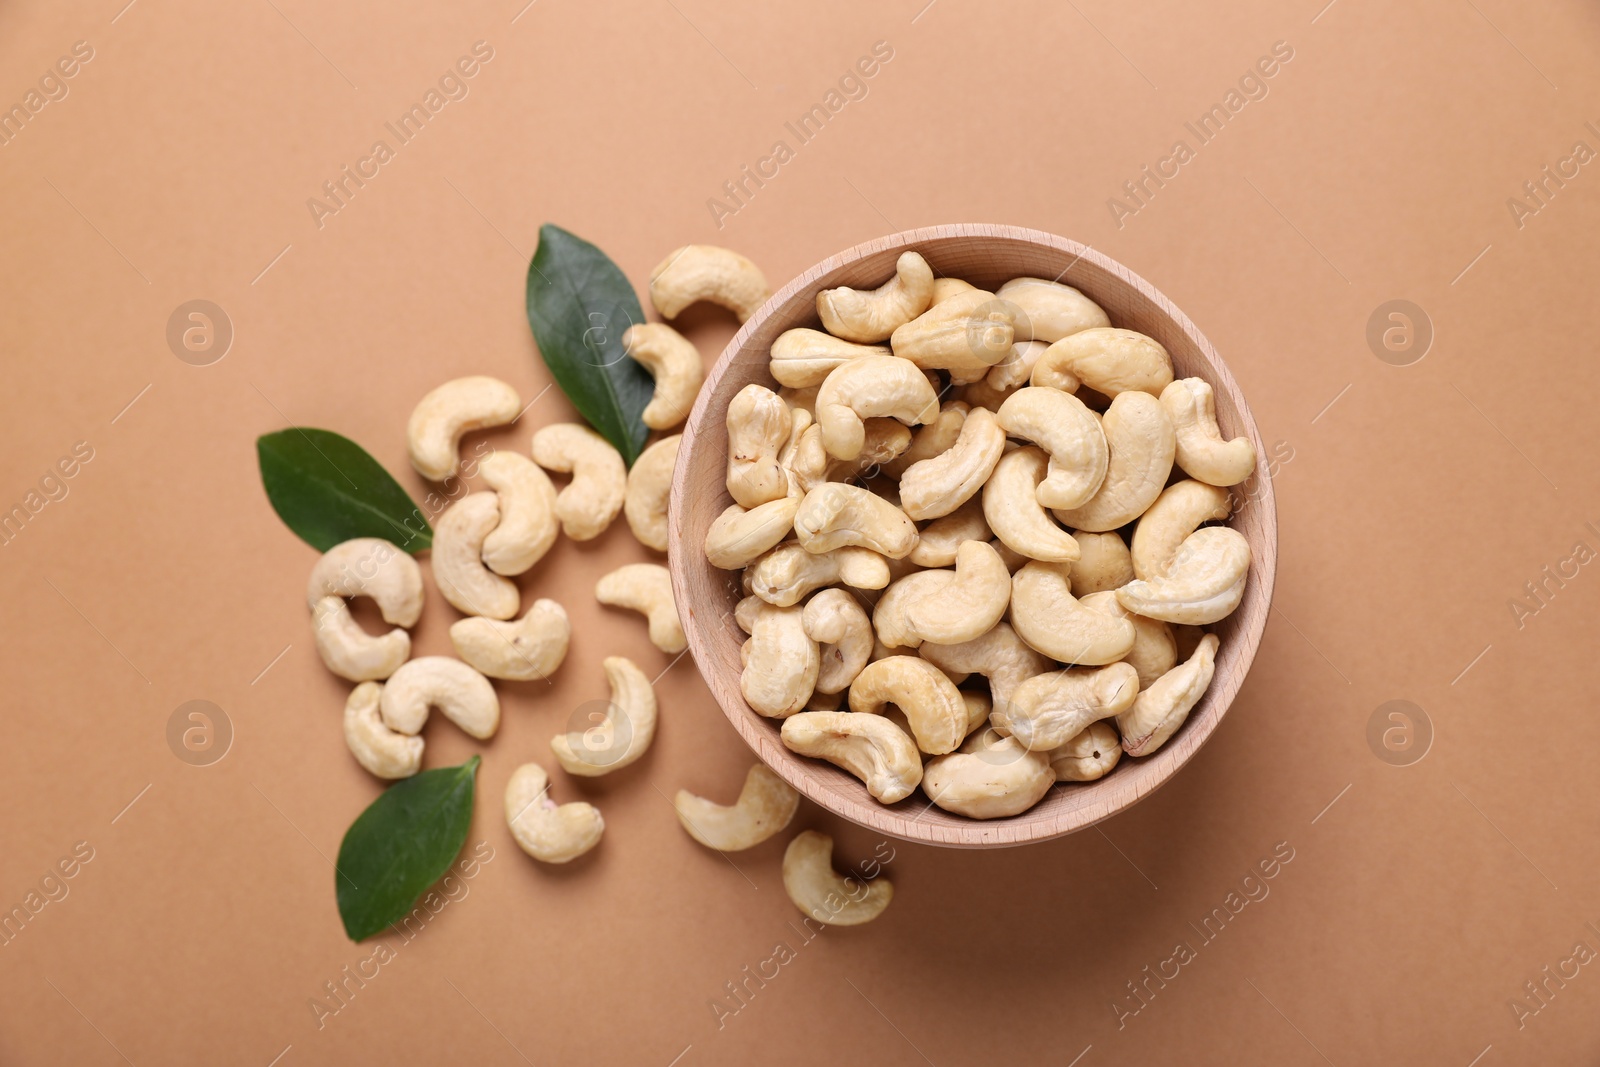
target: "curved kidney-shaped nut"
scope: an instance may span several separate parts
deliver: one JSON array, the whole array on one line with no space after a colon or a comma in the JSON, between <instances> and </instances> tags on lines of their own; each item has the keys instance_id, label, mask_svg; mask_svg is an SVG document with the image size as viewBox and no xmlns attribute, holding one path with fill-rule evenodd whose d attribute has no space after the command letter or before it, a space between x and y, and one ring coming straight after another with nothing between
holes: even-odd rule
<instances>
[{"instance_id":1,"label":"curved kidney-shaped nut","mask_svg":"<svg viewBox=\"0 0 1600 1067\"><path fill-rule=\"evenodd\" d=\"M1107 476L1110 450L1099 420L1076 396L1057 389L1029 385L1010 394L997 412L996 421L1009 436L1021 438L1042 447L1051 457L1047 474L1035 491L1040 504L1053 508L1075 507L1093 498Z\"/></svg>"},{"instance_id":2,"label":"curved kidney-shaped nut","mask_svg":"<svg viewBox=\"0 0 1600 1067\"><path fill-rule=\"evenodd\" d=\"M604 829L604 822L599 811L589 803L575 802L558 805L548 796L549 780L547 773L537 763L527 763L516 769L507 785L505 796L505 813L508 826L519 847L535 859L549 863L565 863L587 852L600 842Z\"/></svg>"},{"instance_id":3,"label":"curved kidney-shaped nut","mask_svg":"<svg viewBox=\"0 0 1600 1067\"><path fill-rule=\"evenodd\" d=\"M794 515L793 527L797 537L806 550L816 553L830 552L844 546L862 546L895 560L907 556L916 545L918 534L915 524L895 505L868 490L848 483L826 482L806 493Z\"/></svg>"},{"instance_id":4,"label":"curved kidney-shaped nut","mask_svg":"<svg viewBox=\"0 0 1600 1067\"><path fill-rule=\"evenodd\" d=\"M363 682L387 678L409 658L411 643L409 634L399 627L381 636L370 635L356 623L345 601L341 597L327 596L318 600L313 608L313 625L316 647L327 669L347 680Z\"/></svg>"},{"instance_id":5,"label":"curved kidney-shaped nut","mask_svg":"<svg viewBox=\"0 0 1600 1067\"><path fill-rule=\"evenodd\" d=\"M1070 592L1069 565L1031 561L1012 576L1010 621L1019 636L1032 647L1060 662L1093 666L1112 663L1126 656L1134 645L1135 631L1131 622L1092 611L1080 604Z\"/></svg>"},{"instance_id":6,"label":"curved kidney-shaped nut","mask_svg":"<svg viewBox=\"0 0 1600 1067\"><path fill-rule=\"evenodd\" d=\"M1115 589L1135 578L1129 548L1116 531L1097 533L1080 531L1072 534L1080 549L1080 556L1070 567L1070 580L1073 594L1080 597L1093 593Z\"/></svg>"},{"instance_id":7,"label":"curved kidney-shaped nut","mask_svg":"<svg viewBox=\"0 0 1600 1067\"><path fill-rule=\"evenodd\" d=\"M862 780L870 794L884 804L893 804L909 796L921 781L922 763L915 743L904 731L882 716L847 712L807 711L785 718L780 734L783 744L798 754L826 759Z\"/></svg>"},{"instance_id":8,"label":"curved kidney-shaped nut","mask_svg":"<svg viewBox=\"0 0 1600 1067\"><path fill-rule=\"evenodd\" d=\"M725 852L746 850L766 840L787 826L798 808L799 794L768 767L758 763L750 768L738 798L732 806L720 805L682 789L677 792L674 805L680 823L692 838L709 848Z\"/></svg>"},{"instance_id":9,"label":"curved kidney-shaped nut","mask_svg":"<svg viewBox=\"0 0 1600 1067\"><path fill-rule=\"evenodd\" d=\"M747 569L748 591L769 603L782 607L794 605L816 590L839 582L859 589L882 589L890 582L888 564L881 555L864 548L848 546L825 553L812 553L797 543L792 542L778 546L756 560Z\"/></svg>"},{"instance_id":10,"label":"curved kidney-shaped nut","mask_svg":"<svg viewBox=\"0 0 1600 1067\"><path fill-rule=\"evenodd\" d=\"M541 598L535 601L520 620L502 621L479 617L461 619L450 627L451 641L459 657L486 677L520 681L547 678L562 662L569 648L571 625L565 609L553 599Z\"/></svg>"},{"instance_id":11,"label":"curved kidney-shaped nut","mask_svg":"<svg viewBox=\"0 0 1600 1067\"><path fill-rule=\"evenodd\" d=\"M790 438L792 415L786 403L775 392L753 383L744 387L729 403L725 417L729 443L726 480L728 490L738 504L749 509L784 496L788 491L788 477L779 459Z\"/></svg>"},{"instance_id":12,"label":"curved kidney-shaped nut","mask_svg":"<svg viewBox=\"0 0 1600 1067\"><path fill-rule=\"evenodd\" d=\"M1141 692L1173 667L1177 663L1176 642L1169 623L1128 612L1116 598L1114 591L1106 590L1085 595L1078 600L1084 608L1116 618L1126 619L1134 628L1134 644L1122 661L1135 667L1139 677Z\"/></svg>"},{"instance_id":13,"label":"curved kidney-shaped nut","mask_svg":"<svg viewBox=\"0 0 1600 1067\"><path fill-rule=\"evenodd\" d=\"M986 378L960 387L954 395L974 409L982 408L997 414L1002 404L1020 387L1006 388L996 388L989 383Z\"/></svg>"},{"instance_id":14,"label":"curved kidney-shaped nut","mask_svg":"<svg viewBox=\"0 0 1600 1067\"><path fill-rule=\"evenodd\" d=\"M1049 459L1044 450L1035 446L1027 446L1002 455L983 490L982 501L985 519L1000 541L1013 551L1030 559L1054 562L1071 562L1080 558L1080 546L1068 532L1060 527L1038 499L1037 490L1047 473Z\"/></svg>"},{"instance_id":15,"label":"curved kidney-shaped nut","mask_svg":"<svg viewBox=\"0 0 1600 1067\"><path fill-rule=\"evenodd\" d=\"M934 755L952 752L966 735L967 708L959 690L936 665L916 656L896 655L869 663L849 686L849 703L853 713L881 714L889 703L897 706L905 715L919 750Z\"/></svg>"},{"instance_id":16,"label":"curved kidney-shaped nut","mask_svg":"<svg viewBox=\"0 0 1600 1067\"><path fill-rule=\"evenodd\" d=\"M754 597L746 597L736 606L735 621L751 637L746 646L740 681L741 693L752 709L767 717L784 718L802 709L815 687L821 664L817 643L806 634L801 607L777 607Z\"/></svg>"},{"instance_id":17,"label":"curved kidney-shaped nut","mask_svg":"<svg viewBox=\"0 0 1600 1067\"><path fill-rule=\"evenodd\" d=\"M515 583L485 568L482 556L484 540L500 521L499 498L494 492L475 492L467 495L448 508L438 520L432 550L433 574L441 593L448 602L466 614L508 620L518 612L521 596Z\"/></svg>"},{"instance_id":18,"label":"curved kidney-shaped nut","mask_svg":"<svg viewBox=\"0 0 1600 1067\"><path fill-rule=\"evenodd\" d=\"M1002 362L991 368L983 380L983 384L999 393L1007 393L1029 383L1034 367L1040 356L1050 347L1046 342L1038 340L1022 340L1014 344L1011 352ZM1078 385L1077 381L1069 376L1063 376L1050 381L1033 384L1049 385L1067 392L1075 392Z\"/></svg>"},{"instance_id":19,"label":"curved kidney-shaped nut","mask_svg":"<svg viewBox=\"0 0 1600 1067\"><path fill-rule=\"evenodd\" d=\"M602 663L611 691L611 698L603 720L583 731L571 730L552 739L550 748L565 771L576 776L595 777L611 773L635 762L652 744L657 722L657 702L649 680L633 662L624 657L608 656Z\"/></svg>"},{"instance_id":20,"label":"curved kidney-shaped nut","mask_svg":"<svg viewBox=\"0 0 1600 1067\"><path fill-rule=\"evenodd\" d=\"M1017 686L1028 679L1052 669L1051 661L1022 641L1010 625L1002 621L994 629L972 640L954 645L922 644L918 654L948 672L980 674L988 680L993 707L1000 708L1009 703Z\"/></svg>"},{"instance_id":21,"label":"curved kidney-shaped nut","mask_svg":"<svg viewBox=\"0 0 1600 1067\"><path fill-rule=\"evenodd\" d=\"M975 495L989 478L1004 449L1006 435L990 411L980 408L968 413L955 444L937 456L917 462L903 471L899 486L901 507L908 517L917 520L937 518L949 514Z\"/></svg>"},{"instance_id":22,"label":"curved kidney-shaped nut","mask_svg":"<svg viewBox=\"0 0 1600 1067\"><path fill-rule=\"evenodd\" d=\"M807 830L796 836L786 849L782 867L784 885L790 899L802 913L821 923L844 926L862 925L878 917L890 903L893 895L893 884L881 877L868 882L842 877L832 869L833 839L816 831Z\"/></svg>"},{"instance_id":23,"label":"curved kidney-shaped nut","mask_svg":"<svg viewBox=\"0 0 1600 1067\"><path fill-rule=\"evenodd\" d=\"M804 633L819 646L820 666L815 685L816 692L826 695L839 693L849 687L867 664L874 648L874 636L870 619L858 601L841 589L826 589L806 603L802 613Z\"/></svg>"},{"instance_id":24,"label":"curved kidney-shaped nut","mask_svg":"<svg viewBox=\"0 0 1600 1067\"><path fill-rule=\"evenodd\" d=\"M998 553L986 541L973 540L962 543L958 549L953 580L944 584L936 594L922 597L908 604L906 618L909 629L922 643L957 644L974 639L989 631L1005 616L1011 595L1012 579Z\"/></svg>"},{"instance_id":25,"label":"curved kidney-shaped nut","mask_svg":"<svg viewBox=\"0 0 1600 1067\"><path fill-rule=\"evenodd\" d=\"M455 473L459 462L459 439L465 432L507 424L515 420L523 408L518 392L505 382L487 376L470 376L446 382L425 395L410 416L407 433L409 455L413 467L427 479L442 482Z\"/></svg>"},{"instance_id":26,"label":"curved kidney-shaped nut","mask_svg":"<svg viewBox=\"0 0 1600 1067\"><path fill-rule=\"evenodd\" d=\"M922 787L933 804L945 810L972 818L985 819L1016 815L1034 806L1057 780L1046 753L1027 751L1014 737L1004 737L976 752L959 752L935 757L925 766Z\"/></svg>"},{"instance_id":27,"label":"curved kidney-shaped nut","mask_svg":"<svg viewBox=\"0 0 1600 1067\"><path fill-rule=\"evenodd\" d=\"M559 527L555 512L557 493L544 470L527 457L507 451L495 451L478 464L479 474L498 496L499 512L498 522L483 540L481 554L484 564L497 574L508 576L524 573L543 557L554 543Z\"/></svg>"},{"instance_id":28,"label":"curved kidney-shaped nut","mask_svg":"<svg viewBox=\"0 0 1600 1067\"><path fill-rule=\"evenodd\" d=\"M938 410L938 398L934 388L915 363L895 356L864 356L844 363L829 374L818 389L815 415L826 451L835 458L849 460L857 458L862 450L865 438L865 418L892 417L907 425L924 423L934 418Z\"/></svg>"},{"instance_id":29,"label":"curved kidney-shaped nut","mask_svg":"<svg viewBox=\"0 0 1600 1067\"><path fill-rule=\"evenodd\" d=\"M1191 479L1186 479L1167 486L1139 519L1132 538L1130 560L1134 577L1147 579L1159 576L1170 566L1184 540L1205 522L1229 518L1233 499L1226 489Z\"/></svg>"},{"instance_id":30,"label":"curved kidney-shaped nut","mask_svg":"<svg viewBox=\"0 0 1600 1067\"><path fill-rule=\"evenodd\" d=\"M1138 579L1116 590L1117 598L1128 611L1173 623L1199 625L1216 622L1230 614L1242 600L1251 557L1250 547L1243 535L1228 527L1203 527L1185 539L1165 574L1148 579Z\"/></svg>"},{"instance_id":31,"label":"curved kidney-shaped nut","mask_svg":"<svg viewBox=\"0 0 1600 1067\"><path fill-rule=\"evenodd\" d=\"M652 270L649 283L649 293L653 305L664 318L672 319L689 306L704 299L734 312L743 323L766 301L770 293L764 275L749 259L728 249L707 245L688 245L673 251Z\"/></svg>"},{"instance_id":32,"label":"curved kidney-shaped nut","mask_svg":"<svg viewBox=\"0 0 1600 1067\"><path fill-rule=\"evenodd\" d=\"M1031 380L1034 385L1053 385L1062 380L1063 375L1113 399L1124 391L1143 391L1157 398L1173 380L1172 364L1166 349L1151 337L1129 330L1103 327L1075 333L1052 344L1034 366Z\"/></svg>"},{"instance_id":33,"label":"curved kidney-shaped nut","mask_svg":"<svg viewBox=\"0 0 1600 1067\"><path fill-rule=\"evenodd\" d=\"M425 656L408 661L393 674L383 689L380 706L383 720L392 729L407 736L420 733L431 708L436 707L465 732L478 739L487 739L496 732L500 717L499 703L492 685L481 673L462 661L442 656Z\"/></svg>"},{"instance_id":34,"label":"curved kidney-shaped nut","mask_svg":"<svg viewBox=\"0 0 1600 1067\"><path fill-rule=\"evenodd\" d=\"M647 548L666 552L668 539L668 500L673 472L682 438L680 434L664 438L648 446L639 456L627 476L624 503L624 515L636 539Z\"/></svg>"},{"instance_id":35,"label":"curved kidney-shaped nut","mask_svg":"<svg viewBox=\"0 0 1600 1067\"><path fill-rule=\"evenodd\" d=\"M379 778L400 779L412 776L420 769L425 743L422 738L402 734L392 730L383 723L378 711L383 687L375 682L367 681L357 686L348 698L344 714L343 727L347 746L363 768Z\"/></svg>"},{"instance_id":36,"label":"curved kidney-shaped nut","mask_svg":"<svg viewBox=\"0 0 1600 1067\"><path fill-rule=\"evenodd\" d=\"M1108 721L1100 720L1091 724L1063 745L1047 754L1057 781L1091 782L1102 778L1116 766L1122 754L1122 748L1117 731Z\"/></svg>"},{"instance_id":37,"label":"curved kidney-shaped nut","mask_svg":"<svg viewBox=\"0 0 1600 1067\"><path fill-rule=\"evenodd\" d=\"M308 583L307 606L314 611L323 597L370 597L378 606L385 621L395 626L412 627L419 619L423 604L423 586L420 568L414 558L387 540L376 538L357 538L336 545L325 553L314 566Z\"/></svg>"},{"instance_id":38,"label":"curved kidney-shaped nut","mask_svg":"<svg viewBox=\"0 0 1600 1067\"><path fill-rule=\"evenodd\" d=\"M960 692L967 711L966 735L969 740L974 732L987 725L993 706L992 698L987 693L964 690ZM957 676L964 679L965 675L957 675L951 679L954 683Z\"/></svg>"},{"instance_id":39,"label":"curved kidney-shaped nut","mask_svg":"<svg viewBox=\"0 0 1600 1067\"><path fill-rule=\"evenodd\" d=\"M1216 421L1213 388L1201 378L1187 378L1174 381L1159 394L1162 404L1174 427L1176 438L1176 463L1191 477L1215 486L1227 487L1244 482L1255 469L1256 455L1252 443L1243 436L1224 442Z\"/></svg>"},{"instance_id":40,"label":"curved kidney-shaped nut","mask_svg":"<svg viewBox=\"0 0 1600 1067\"><path fill-rule=\"evenodd\" d=\"M909 620L909 608L925 598L939 596L956 577L954 570L915 570L892 582L874 606L872 616L873 626L878 642L888 649L915 648L921 644L921 638Z\"/></svg>"},{"instance_id":41,"label":"curved kidney-shaped nut","mask_svg":"<svg viewBox=\"0 0 1600 1067\"><path fill-rule=\"evenodd\" d=\"M906 450L913 438L910 429L892 418L873 418L865 420L863 446L857 457L851 460L827 459L824 469L825 480L854 481L860 477L873 478L883 464L892 461ZM808 447L808 466L812 467L804 472L802 491L809 492L820 481L814 477L814 462L809 459L817 453ZM820 445L820 428L815 428L816 439ZM826 449L816 449L824 455Z\"/></svg>"},{"instance_id":42,"label":"curved kidney-shaped nut","mask_svg":"<svg viewBox=\"0 0 1600 1067\"><path fill-rule=\"evenodd\" d=\"M971 406L961 401L947 401L941 405L939 413L915 431L909 446L899 455L881 465L884 473L893 478L899 478L907 468L915 463L938 456L954 445L960 434L961 428Z\"/></svg>"},{"instance_id":43,"label":"curved kidney-shaped nut","mask_svg":"<svg viewBox=\"0 0 1600 1067\"><path fill-rule=\"evenodd\" d=\"M780 463L789 474L789 494L802 496L828 480L831 465L835 462L827 453L823 445L821 427L810 422L799 434L791 434L790 444L780 458Z\"/></svg>"},{"instance_id":44,"label":"curved kidney-shaped nut","mask_svg":"<svg viewBox=\"0 0 1600 1067\"><path fill-rule=\"evenodd\" d=\"M930 306L940 303L962 293L974 291L976 287L964 280L948 277L936 277L933 282Z\"/></svg>"},{"instance_id":45,"label":"curved kidney-shaped nut","mask_svg":"<svg viewBox=\"0 0 1600 1067\"><path fill-rule=\"evenodd\" d=\"M641 413L641 419L647 427L658 430L672 428L682 422L689 412L703 381L702 359L696 347L669 325L662 323L636 323L623 332L622 342L628 355L647 369L654 379L653 397Z\"/></svg>"},{"instance_id":46,"label":"curved kidney-shaped nut","mask_svg":"<svg viewBox=\"0 0 1600 1067\"><path fill-rule=\"evenodd\" d=\"M932 303L934 280L932 270L922 256L914 251L906 251L899 256L894 277L875 290L857 290L846 287L824 290L817 294L816 304L819 317L827 332L848 341L862 343L876 343L888 339L895 330L925 312Z\"/></svg>"},{"instance_id":47,"label":"curved kidney-shaped nut","mask_svg":"<svg viewBox=\"0 0 1600 1067\"><path fill-rule=\"evenodd\" d=\"M1214 672L1214 658L1220 641L1214 634L1206 634L1192 655L1183 665L1171 669L1147 689L1141 690L1131 709L1116 718L1123 737L1122 746L1131 756L1146 756L1157 750L1180 728L1211 682Z\"/></svg>"},{"instance_id":48,"label":"curved kidney-shaped nut","mask_svg":"<svg viewBox=\"0 0 1600 1067\"><path fill-rule=\"evenodd\" d=\"M920 530L917 544L907 558L917 566L938 568L953 565L961 542L975 540L989 542L993 534L984 518L981 499L975 496L947 515L934 520Z\"/></svg>"},{"instance_id":49,"label":"curved kidney-shaped nut","mask_svg":"<svg viewBox=\"0 0 1600 1067\"><path fill-rule=\"evenodd\" d=\"M709 527L703 544L708 561L720 569L731 570L741 568L782 541L792 530L802 498L797 496L785 496L748 510L737 504L730 505Z\"/></svg>"},{"instance_id":50,"label":"curved kidney-shaped nut","mask_svg":"<svg viewBox=\"0 0 1600 1067\"><path fill-rule=\"evenodd\" d=\"M892 354L885 346L856 344L821 331L805 328L795 328L782 333L771 343L769 372L781 385L797 389L820 385L832 370L853 359L865 356L886 356Z\"/></svg>"},{"instance_id":51,"label":"curved kidney-shaped nut","mask_svg":"<svg viewBox=\"0 0 1600 1067\"><path fill-rule=\"evenodd\" d=\"M1059 747L1078 734L1092 722L1121 714L1132 706L1138 693L1137 672L1128 663L1115 663L1101 668L1076 668L1052 672L1029 679L1017 687L1009 704L996 709L990 720L997 728L1008 733L1028 750L1046 752Z\"/></svg>"},{"instance_id":52,"label":"curved kidney-shaped nut","mask_svg":"<svg viewBox=\"0 0 1600 1067\"><path fill-rule=\"evenodd\" d=\"M650 640L661 651L671 654L682 652L687 646L686 636L675 607L670 576L666 567L652 563L626 564L603 576L596 585L595 594L601 604L637 611L647 616Z\"/></svg>"},{"instance_id":53,"label":"curved kidney-shaped nut","mask_svg":"<svg viewBox=\"0 0 1600 1067\"><path fill-rule=\"evenodd\" d=\"M1145 512L1160 494L1170 475L1175 449L1174 431L1159 400L1145 392L1127 391L1114 398L1100 423L1111 454L1104 479L1094 496L1079 507L1067 508L1052 504L1060 521L1076 529L1102 533L1127 524Z\"/></svg>"},{"instance_id":54,"label":"curved kidney-shaped nut","mask_svg":"<svg viewBox=\"0 0 1600 1067\"><path fill-rule=\"evenodd\" d=\"M534 461L547 470L571 474L571 482L557 494L556 513L568 538L579 541L592 540L607 529L623 506L626 489L626 468L618 451L598 433L577 424L567 423L544 426L532 437L532 454Z\"/></svg>"},{"instance_id":55,"label":"curved kidney-shaped nut","mask_svg":"<svg viewBox=\"0 0 1600 1067\"><path fill-rule=\"evenodd\" d=\"M991 293L974 289L954 296L930 308L893 331L890 341L895 356L907 359L925 370L948 370L955 384L964 384L982 379L990 369L1009 355L1014 339L1014 321L1018 316L1017 307Z\"/></svg>"},{"instance_id":56,"label":"curved kidney-shaped nut","mask_svg":"<svg viewBox=\"0 0 1600 1067\"><path fill-rule=\"evenodd\" d=\"M1101 308L1077 289L1058 282L1039 278L1024 277L1005 282L996 294L1018 306L1023 314L1018 317L1017 339L1051 342L1084 330L1109 325L1109 318Z\"/></svg>"}]
</instances>

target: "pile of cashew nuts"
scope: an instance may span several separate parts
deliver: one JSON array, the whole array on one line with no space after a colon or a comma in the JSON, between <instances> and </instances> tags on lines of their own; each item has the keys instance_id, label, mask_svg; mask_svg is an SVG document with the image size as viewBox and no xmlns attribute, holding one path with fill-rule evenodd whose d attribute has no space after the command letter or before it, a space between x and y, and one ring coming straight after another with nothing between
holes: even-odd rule
<instances>
[{"instance_id":1,"label":"pile of cashew nuts","mask_svg":"<svg viewBox=\"0 0 1600 1067\"><path fill-rule=\"evenodd\" d=\"M712 523L703 546L712 565L743 572L736 621L746 633L740 691L755 712L782 720L781 739L793 752L830 761L859 778L878 801L894 805L920 788L941 809L976 819L1015 816L1039 802L1057 782L1091 782L1110 772L1122 756L1147 757L1177 733L1211 682L1219 638L1201 629L1231 614L1243 596L1251 555L1246 538L1227 525L1234 487L1254 471L1256 454L1249 439L1220 437L1211 385L1199 378L1175 379L1169 353L1153 338L1112 326L1105 311L1072 286L1037 278L1015 278L991 293L934 273L920 253L901 254L894 277L875 290L829 289L816 297L820 329L789 329L771 343L770 372L780 389L747 385L727 407L727 489L735 502Z\"/></svg>"}]
</instances>

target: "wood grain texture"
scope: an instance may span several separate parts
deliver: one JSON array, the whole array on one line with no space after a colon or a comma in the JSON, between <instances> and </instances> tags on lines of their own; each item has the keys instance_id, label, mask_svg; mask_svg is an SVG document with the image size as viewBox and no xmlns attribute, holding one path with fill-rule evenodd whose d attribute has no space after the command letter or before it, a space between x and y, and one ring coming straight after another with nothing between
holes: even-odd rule
<instances>
[{"instance_id":1,"label":"wood grain texture","mask_svg":"<svg viewBox=\"0 0 1600 1067\"><path fill-rule=\"evenodd\" d=\"M952 847L1002 847L1046 840L1091 826L1143 799L1181 769L1220 724L1253 661L1270 610L1277 550L1276 512L1264 446L1243 395L1221 358L1192 322L1159 291L1121 264L1076 242L1035 230L989 224L956 224L907 231L862 244L821 262L786 285L744 324L710 372L684 430L670 496L669 564L676 601L694 658L719 706L760 759L807 797L840 816L893 837ZM711 521L732 502L724 485L727 438L724 415L732 396L750 382L777 388L767 369L770 345L782 331L795 327L819 328L814 297L822 289L844 285L871 289L893 275L896 258L908 248L922 253L938 275L960 278L991 291L1015 276L1055 278L1081 290L1104 308L1114 325L1148 334L1168 348L1178 377L1200 376L1214 386L1217 421L1225 438L1246 435L1256 447L1257 469L1235 497L1248 500L1229 523L1249 541L1253 558L1243 602L1232 615L1210 628L1221 640L1213 684L1180 731L1151 757L1123 758L1113 772L1095 783L1059 783L1037 806L1015 817L980 822L934 808L920 793L890 807L876 802L855 777L827 763L794 755L779 740L780 721L759 716L739 693L740 648L745 638L732 616L740 594L738 573L718 570L706 561L701 545Z\"/></svg>"}]
</instances>

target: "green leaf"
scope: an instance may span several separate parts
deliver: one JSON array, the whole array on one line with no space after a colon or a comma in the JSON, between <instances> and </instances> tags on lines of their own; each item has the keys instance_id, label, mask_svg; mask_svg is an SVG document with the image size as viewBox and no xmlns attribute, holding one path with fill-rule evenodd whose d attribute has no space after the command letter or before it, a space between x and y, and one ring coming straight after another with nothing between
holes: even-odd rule
<instances>
[{"instance_id":1,"label":"green leaf","mask_svg":"<svg viewBox=\"0 0 1600 1067\"><path fill-rule=\"evenodd\" d=\"M356 443L329 430L295 427L257 438L258 461L265 490L274 509L290 529L320 552L356 537L385 538L413 554L431 547L433 530L406 492L378 462Z\"/></svg>"},{"instance_id":2,"label":"green leaf","mask_svg":"<svg viewBox=\"0 0 1600 1067\"><path fill-rule=\"evenodd\" d=\"M640 417L655 388L649 372L625 354L621 338L629 326L646 321L636 295L620 268L596 246L548 222L541 228L539 242L527 276L526 300L529 322L542 357L557 383L580 414L620 452L630 467L643 448L649 432Z\"/></svg>"},{"instance_id":3,"label":"green leaf","mask_svg":"<svg viewBox=\"0 0 1600 1067\"><path fill-rule=\"evenodd\" d=\"M425 771L389 787L352 823L341 844L335 875L338 906L347 934L354 941L360 941L405 918L425 891L447 872L466 839L472 815L476 771L481 759L475 755L461 765Z\"/></svg>"}]
</instances>

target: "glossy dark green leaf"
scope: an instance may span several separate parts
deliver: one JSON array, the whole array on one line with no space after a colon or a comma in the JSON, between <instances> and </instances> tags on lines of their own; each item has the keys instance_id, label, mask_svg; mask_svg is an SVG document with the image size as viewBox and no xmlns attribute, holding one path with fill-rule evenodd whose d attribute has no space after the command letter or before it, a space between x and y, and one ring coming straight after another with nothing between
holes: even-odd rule
<instances>
[{"instance_id":1,"label":"glossy dark green leaf","mask_svg":"<svg viewBox=\"0 0 1600 1067\"><path fill-rule=\"evenodd\" d=\"M557 383L581 415L620 452L629 467L644 447L649 431L640 417L655 387L647 370L626 355L621 339L629 326L646 321L636 295L622 271L599 248L552 224L544 224L528 274L526 293L527 314L541 355Z\"/></svg>"},{"instance_id":2,"label":"glossy dark green leaf","mask_svg":"<svg viewBox=\"0 0 1600 1067\"><path fill-rule=\"evenodd\" d=\"M432 546L432 529L401 485L371 456L352 440L327 430L297 427L261 436L257 442L258 459L265 491L276 512L291 530L319 551L326 551L339 543L358 537L381 537L414 554Z\"/></svg>"},{"instance_id":3,"label":"glossy dark green leaf","mask_svg":"<svg viewBox=\"0 0 1600 1067\"><path fill-rule=\"evenodd\" d=\"M335 874L338 907L348 936L356 942L383 930L409 914L422 894L447 872L465 842L472 815L476 771L481 759L475 755L462 765L425 771L390 786L354 821L342 841Z\"/></svg>"}]
</instances>

